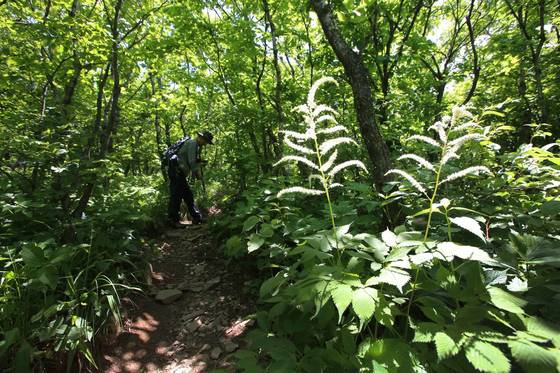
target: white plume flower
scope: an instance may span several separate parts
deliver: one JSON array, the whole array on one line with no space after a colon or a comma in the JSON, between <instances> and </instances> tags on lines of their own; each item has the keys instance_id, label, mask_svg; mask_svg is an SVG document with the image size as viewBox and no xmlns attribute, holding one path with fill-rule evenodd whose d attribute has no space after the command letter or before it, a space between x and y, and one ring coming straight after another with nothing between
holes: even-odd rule
<instances>
[{"instance_id":1,"label":"white plume flower","mask_svg":"<svg viewBox=\"0 0 560 373\"><path fill-rule=\"evenodd\" d=\"M459 147L469 141L472 140L480 139L485 137L480 134L474 133L472 134L468 134L455 139L449 143L449 147Z\"/></svg>"},{"instance_id":2,"label":"white plume flower","mask_svg":"<svg viewBox=\"0 0 560 373\"><path fill-rule=\"evenodd\" d=\"M307 102L307 106L310 108L314 108L315 106L315 96L318 89L321 85L325 83L330 82L335 83L333 84L338 85L335 79L331 77L322 77L313 84L308 94Z\"/></svg>"},{"instance_id":3,"label":"white plume flower","mask_svg":"<svg viewBox=\"0 0 560 373\"><path fill-rule=\"evenodd\" d=\"M313 174L308 177L308 182L311 186L313 181L314 180L318 180L321 184L322 186L324 183L324 181L321 175L317 174Z\"/></svg>"},{"instance_id":4,"label":"white plume flower","mask_svg":"<svg viewBox=\"0 0 560 373\"><path fill-rule=\"evenodd\" d=\"M441 146L437 141L429 137L421 135L414 135L410 137L409 137L407 141L416 140L422 141L435 147L440 148Z\"/></svg>"},{"instance_id":5,"label":"white plume flower","mask_svg":"<svg viewBox=\"0 0 560 373\"><path fill-rule=\"evenodd\" d=\"M287 136L286 138L285 136L284 141L287 145L293 149L305 154L314 154L316 153L312 150L303 146L293 143Z\"/></svg>"},{"instance_id":6,"label":"white plume flower","mask_svg":"<svg viewBox=\"0 0 560 373\"><path fill-rule=\"evenodd\" d=\"M384 175L395 174L399 175L409 181L410 184L418 190L418 191L427 196L427 192L420 182L419 182L412 176L406 172L398 169L391 169Z\"/></svg>"},{"instance_id":7,"label":"white plume flower","mask_svg":"<svg viewBox=\"0 0 560 373\"><path fill-rule=\"evenodd\" d=\"M302 133L286 130L282 130L284 131L279 131L285 134L286 136L302 140L306 140L311 138L310 133L307 132L302 134Z\"/></svg>"},{"instance_id":8,"label":"white plume flower","mask_svg":"<svg viewBox=\"0 0 560 373\"><path fill-rule=\"evenodd\" d=\"M316 164L306 158L299 156L294 156L290 155L284 157L274 164L275 167L279 165L280 164L290 161L294 161L303 163L310 167L318 170L319 168Z\"/></svg>"},{"instance_id":9,"label":"white plume flower","mask_svg":"<svg viewBox=\"0 0 560 373\"><path fill-rule=\"evenodd\" d=\"M432 129L437 132L440 139L442 143L446 143L447 141L447 135L444 127L442 122L440 121L436 122L436 123L429 127L429 129Z\"/></svg>"},{"instance_id":10,"label":"white plume flower","mask_svg":"<svg viewBox=\"0 0 560 373\"><path fill-rule=\"evenodd\" d=\"M321 168L321 171L325 172L329 170L333 165L338 155L338 150L337 152L336 148L329 158L328 161L323 164Z\"/></svg>"},{"instance_id":11,"label":"white plume flower","mask_svg":"<svg viewBox=\"0 0 560 373\"><path fill-rule=\"evenodd\" d=\"M483 128L479 125L473 122L467 122L463 124L455 127L451 129L451 132L460 132L470 128L482 129Z\"/></svg>"},{"instance_id":12,"label":"white plume flower","mask_svg":"<svg viewBox=\"0 0 560 373\"><path fill-rule=\"evenodd\" d=\"M441 161L441 165L445 165L446 163L452 159L458 159L459 157L459 155L457 153L460 147L459 145L459 147L455 147L448 149L445 151Z\"/></svg>"},{"instance_id":13,"label":"white plume flower","mask_svg":"<svg viewBox=\"0 0 560 373\"><path fill-rule=\"evenodd\" d=\"M317 134L331 134L342 131L344 132L348 132L347 131L346 127L339 125L333 127L317 131Z\"/></svg>"},{"instance_id":14,"label":"white plume flower","mask_svg":"<svg viewBox=\"0 0 560 373\"><path fill-rule=\"evenodd\" d=\"M322 113L326 111L326 112L330 112L335 115L337 115L338 114L336 110L327 105L321 104L317 106L313 109L313 110L309 112L313 118L318 116Z\"/></svg>"},{"instance_id":15,"label":"white plume flower","mask_svg":"<svg viewBox=\"0 0 560 373\"><path fill-rule=\"evenodd\" d=\"M323 115L317 119L316 119L315 123L317 124L322 122L325 121L331 121L336 124L338 124L337 120L331 115L330 114L327 114Z\"/></svg>"},{"instance_id":16,"label":"white plume flower","mask_svg":"<svg viewBox=\"0 0 560 373\"><path fill-rule=\"evenodd\" d=\"M413 160L423 167L432 171L436 171L433 165L425 159L415 154L405 154L401 156L396 160L410 159Z\"/></svg>"},{"instance_id":17,"label":"white plume flower","mask_svg":"<svg viewBox=\"0 0 560 373\"><path fill-rule=\"evenodd\" d=\"M312 195L321 195L325 193L324 191L296 186L284 189L279 192L278 191L277 197L280 197L286 194L290 194L295 193L299 194Z\"/></svg>"},{"instance_id":18,"label":"white plume flower","mask_svg":"<svg viewBox=\"0 0 560 373\"><path fill-rule=\"evenodd\" d=\"M486 167L484 166L473 166L460 171L454 173L450 175L444 180L439 184L441 184L452 181L470 174L477 174L483 172L491 175L492 174L490 170Z\"/></svg>"},{"instance_id":19,"label":"white plume flower","mask_svg":"<svg viewBox=\"0 0 560 373\"><path fill-rule=\"evenodd\" d=\"M355 160L348 160L350 161L343 162L332 168L332 170L328 173L330 178L333 178L336 174L342 170L351 166L355 166L361 168L365 171L368 172L367 168L366 167L361 161Z\"/></svg>"},{"instance_id":20,"label":"white plume flower","mask_svg":"<svg viewBox=\"0 0 560 373\"><path fill-rule=\"evenodd\" d=\"M346 137L338 137L340 138L331 139L326 141L320 145L320 151L323 155L327 153L332 149L340 144L347 143L352 143L357 145L355 141L353 139Z\"/></svg>"}]
</instances>

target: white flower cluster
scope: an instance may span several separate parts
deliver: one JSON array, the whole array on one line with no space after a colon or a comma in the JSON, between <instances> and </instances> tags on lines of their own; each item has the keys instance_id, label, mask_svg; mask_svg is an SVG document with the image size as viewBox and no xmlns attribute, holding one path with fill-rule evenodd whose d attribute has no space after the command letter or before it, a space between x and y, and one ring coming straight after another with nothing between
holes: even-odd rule
<instances>
[{"instance_id":1,"label":"white flower cluster","mask_svg":"<svg viewBox=\"0 0 560 373\"><path fill-rule=\"evenodd\" d=\"M451 160L459 158L459 152L463 145L471 141L484 139L485 136L478 132L474 132L463 134L462 133L468 130L479 130L483 129L479 125L472 121L461 124L461 121L465 118L472 118L472 114L463 107L456 106L452 110L452 116L443 116L441 120L433 124L429 129L433 130L437 135L438 139L422 135L415 135L410 137L408 141L416 140L430 145L441 150L441 155L439 163L433 164L428 161L424 158L415 154L405 154L399 157L398 160L410 160L440 176L443 166ZM491 174L490 170L486 167L482 166L472 166L457 172L452 173L439 182L441 184L449 182L463 177L468 175L484 173ZM387 172L387 174L395 174L400 176L407 180L417 191L428 197L426 187L411 175L401 170L394 169Z\"/></svg>"},{"instance_id":2,"label":"white flower cluster","mask_svg":"<svg viewBox=\"0 0 560 373\"><path fill-rule=\"evenodd\" d=\"M309 91L306 104L298 106L293 110L303 114L306 127L305 132L301 133L293 131L283 131L285 144L301 155L288 155L278 161L275 166L292 161L299 162L319 172L308 177L311 187L313 180L318 180L325 191L296 186L284 189L278 193L278 197L290 193L313 195L328 194L328 190L342 185L332 182L335 176L344 169L352 166L361 168L367 172L366 166L360 160L352 160L336 164L338 154L337 147L342 144L357 144L351 137L338 137L319 141L319 137L348 131L345 127L337 123L335 117L336 111L329 106L321 104L317 105L315 101L315 96L320 86L327 82L337 83L334 79L329 77L324 77L315 82ZM330 122L336 125L318 130L317 125ZM314 156L315 160L310 160L306 156ZM312 143L311 147L305 143ZM323 160L328 156L327 162Z\"/></svg>"}]
</instances>

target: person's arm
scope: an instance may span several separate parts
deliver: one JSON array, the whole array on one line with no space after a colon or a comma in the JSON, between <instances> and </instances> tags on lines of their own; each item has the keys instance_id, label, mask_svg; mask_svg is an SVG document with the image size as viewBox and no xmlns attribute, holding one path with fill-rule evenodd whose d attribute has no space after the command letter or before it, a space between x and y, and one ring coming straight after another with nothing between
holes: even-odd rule
<instances>
[{"instance_id":1,"label":"person's arm","mask_svg":"<svg viewBox=\"0 0 560 373\"><path fill-rule=\"evenodd\" d=\"M197 161L197 155L198 145L195 140L187 144L187 157L188 165L192 173L195 178L200 179L201 177L200 169L200 165Z\"/></svg>"}]
</instances>

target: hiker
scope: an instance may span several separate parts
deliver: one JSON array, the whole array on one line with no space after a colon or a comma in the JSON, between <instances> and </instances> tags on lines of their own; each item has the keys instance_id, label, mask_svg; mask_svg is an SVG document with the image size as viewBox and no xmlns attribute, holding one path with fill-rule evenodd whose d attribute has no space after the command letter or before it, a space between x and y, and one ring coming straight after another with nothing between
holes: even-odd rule
<instances>
[{"instance_id":1,"label":"hiker","mask_svg":"<svg viewBox=\"0 0 560 373\"><path fill-rule=\"evenodd\" d=\"M203 162L200 157L202 147L208 144L213 144L213 136L211 132L207 131L197 133L197 138L193 139L186 137L171 147L165 152L164 157L168 159L168 171L170 190L170 195L168 215L170 225L176 228L183 227L180 221L180 209L181 201L184 200L187 206L193 224L198 224L202 223L202 215L195 205L192 191L186 179L190 173L196 179L202 180L202 174L201 169Z\"/></svg>"}]
</instances>

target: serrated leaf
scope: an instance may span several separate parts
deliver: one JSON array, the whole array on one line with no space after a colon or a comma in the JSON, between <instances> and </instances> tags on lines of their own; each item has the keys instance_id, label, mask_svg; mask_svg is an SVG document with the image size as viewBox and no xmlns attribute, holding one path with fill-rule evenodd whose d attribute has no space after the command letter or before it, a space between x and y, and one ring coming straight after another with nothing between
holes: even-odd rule
<instances>
[{"instance_id":1,"label":"serrated leaf","mask_svg":"<svg viewBox=\"0 0 560 373\"><path fill-rule=\"evenodd\" d=\"M397 245L398 244L397 240L397 236L392 232L390 230L386 229L381 235L383 240L389 247L393 247Z\"/></svg>"},{"instance_id":2,"label":"serrated leaf","mask_svg":"<svg viewBox=\"0 0 560 373\"><path fill-rule=\"evenodd\" d=\"M459 351L460 347L457 341L456 341L447 334L442 331L436 333L434 337L434 341L435 341L438 358L440 360L456 355Z\"/></svg>"},{"instance_id":3,"label":"serrated leaf","mask_svg":"<svg viewBox=\"0 0 560 373\"><path fill-rule=\"evenodd\" d=\"M439 253L449 261L456 257L467 260L472 260L477 261L488 264L495 264L496 262L483 250L473 246L459 245L453 242L441 242L437 248Z\"/></svg>"},{"instance_id":4,"label":"serrated leaf","mask_svg":"<svg viewBox=\"0 0 560 373\"><path fill-rule=\"evenodd\" d=\"M528 340L514 340L508 342L508 345L514 358L521 363L533 365L542 365L554 368L557 364L556 357L552 352Z\"/></svg>"},{"instance_id":5,"label":"serrated leaf","mask_svg":"<svg viewBox=\"0 0 560 373\"><path fill-rule=\"evenodd\" d=\"M508 373L511 367L509 361L501 350L489 343L481 341L474 341L473 343L468 345L465 352L467 360L478 370L482 372L495 373Z\"/></svg>"},{"instance_id":6,"label":"serrated leaf","mask_svg":"<svg viewBox=\"0 0 560 373\"><path fill-rule=\"evenodd\" d=\"M403 287L409 282L411 278L409 274L404 270L399 268L391 267L384 267L381 271L378 277L378 282L385 283L392 285L398 288L401 293L403 292Z\"/></svg>"},{"instance_id":7,"label":"serrated leaf","mask_svg":"<svg viewBox=\"0 0 560 373\"><path fill-rule=\"evenodd\" d=\"M529 290L527 280L522 280L518 277L514 277L506 286L509 291L514 292L525 292Z\"/></svg>"},{"instance_id":8,"label":"serrated leaf","mask_svg":"<svg viewBox=\"0 0 560 373\"><path fill-rule=\"evenodd\" d=\"M524 314L522 307L528 303L526 301L511 294L499 288L495 287L490 287L488 290L492 304L501 309L510 312L518 314Z\"/></svg>"},{"instance_id":9,"label":"serrated leaf","mask_svg":"<svg viewBox=\"0 0 560 373\"><path fill-rule=\"evenodd\" d=\"M351 286L343 284L337 284L335 288L332 291L332 298L335 305L338 311L339 315L339 324L342 319L343 314L348 307L352 301L353 297L353 291Z\"/></svg>"},{"instance_id":10,"label":"serrated leaf","mask_svg":"<svg viewBox=\"0 0 560 373\"><path fill-rule=\"evenodd\" d=\"M352 306L356 314L360 320L360 324L363 325L366 321L370 319L373 314L375 310L377 295L377 290L370 287L365 288L359 288L354 291L352 297Z\"/></svg>"},{"instance_id":11,"label":"serrated leaf","mask_svg":"<svg viewBox=\"0 0 560 373\"><path fill-rule=\"evenodd\" d=\"M443 326L439 324L428 322L421 322L416 326L413 342L417 342L426 343L434 341L436 333L437 333L443 330Z\"/></svg>"},{"instance_id":12,"label":"serrated leaf","mask_svg":"<svg viewBox=\"0 0 560 373\"><path fill-rule=\"evenodd\" d=\"M475 220L469 217L458 217L454 218L450 218L450 221L454 224L474 234L482 240L485 241L484 233L480 227L479 223Z\"/></svg>"}]
</instances>

